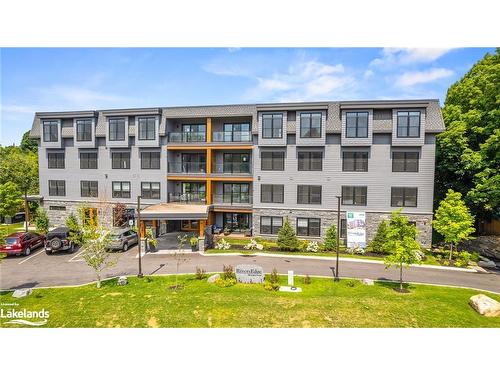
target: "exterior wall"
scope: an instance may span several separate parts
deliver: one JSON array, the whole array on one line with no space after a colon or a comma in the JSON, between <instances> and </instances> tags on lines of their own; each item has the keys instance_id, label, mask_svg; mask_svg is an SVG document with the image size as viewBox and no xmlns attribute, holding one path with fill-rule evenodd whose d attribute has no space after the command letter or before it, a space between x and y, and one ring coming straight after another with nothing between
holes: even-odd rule
<instances>
[{"instance_id":1,"label":"exterior wall","mask_svg":"<svg viewBox=\"0 0 500 375\"><path fill-rule=\"evenodd\" d=\"M310 110L312 111L296 111L296 123L295 127L296 137L295 137L297 145L312 146L321 146L325 145L326 141L326 111ZM313 112L319 112L322 114L321 119L321 138L302 138L300 135L300 119L301 113L310 113Z\"/></svg>"},{"instance_id":2,"label":"exterior wall","mask_svg":"<svg viewBox=\"0 0 500 375\"><path fill-rule=\"evenodd\" d=\"M342 145L351 146L368 146L372 144L373 124L373 110L364 108L348 110L343 110L341 115L342 117ZM346 112L368 112L368 133L366 138L350 138L346 137Z\"/></svg>"},{"instance_id":3,"label":"exterior wall","mask_svg":"<svg viewBox=\"0 0 500 375\"><path fill-rule=\"evenodd\" d=\"M400 108L396 109L393 109L392 132L392 145L398 145L402 146L409 145L411 146L416 145L423 145L425 140L426 118L426 112L424 108ZM397 115L398 111L420 111L421 115L420 121L420 138L401 138L397 137Z\"/></svg>"}]
</instances>

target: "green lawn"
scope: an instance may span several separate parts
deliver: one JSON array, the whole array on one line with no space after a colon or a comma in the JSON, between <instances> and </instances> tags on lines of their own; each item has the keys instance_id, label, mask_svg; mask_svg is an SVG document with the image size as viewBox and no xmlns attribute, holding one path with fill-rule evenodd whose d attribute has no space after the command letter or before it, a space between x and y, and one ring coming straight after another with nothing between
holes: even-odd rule
<instances>
[{"instance_id":1,"label":"green lawn","mask_svg":"<svg viewBox=\"0 0 500 375\"><path fill-rule=\"evenodd\" d=\"M500 327L500 318L488 318L478 315L468 304L469 297L479 292L473 290L417 285L409 285L410 293L402 294L393 290L394 284L378 283L374 286L364 286L358 281L343 280L337 283L325 278L312 278L312 284L302 285L302 277L296 277L297 285L303 288L303 293L285 293L264 290L263 285L241 285L224 288L195 279L193 275L179 276L186 286L177 292L168 288L174 281L173 276L146 277L141 280L130 276L128 286L116 286L116 279L105 282L102 288L98 289L93 285L71 288L35 289L32 295L22 299L13 299L10 292L5 292L0 297L4 309L11 307L4 304L17 303L16 309L38 310L44 308L50 312L47 327ZM6 328L5 319L1 319L1 326ZM500 296L489 294L498 300ZM285 284L284 276L281 281Z\"/></svg>"},{"instance_id":2,"label":"green lawn","mask_svg":"<svg viewBox=\"0 0 500 375\"><path fill-rule=\"evenodd\" d=\"M9 234L25 230L24 224L22 221L21 223L7 224L0 224L0 228L4 230L8 236Z\"/></svg>"}]
</instances>

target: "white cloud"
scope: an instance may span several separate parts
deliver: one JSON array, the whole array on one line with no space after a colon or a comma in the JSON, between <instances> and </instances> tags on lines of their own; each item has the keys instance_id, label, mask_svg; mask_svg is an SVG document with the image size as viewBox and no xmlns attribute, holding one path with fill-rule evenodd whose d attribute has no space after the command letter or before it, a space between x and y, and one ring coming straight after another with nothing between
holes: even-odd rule
<instances>
[{"instance_id":1,"label":"white cloud","mask_svg":"<svg viewBox=\"0 0 500 375\"><path fill-rule=\"evenodd\" d=\"M371 70L369 69L365 71L363 76L366 80L367 79L373 76L374 74L375 73Z\"/></svg>"},{"instance_id":2,"label":"white cloud","mask_svg":"<svg viewBox=\"0 0 500 375\"><path fill-rule=\"evenodd\" d=\"M452 76L455 73L451 70L443 68L436 68L423 71L418 71L408 72L404 73L397 78L396 82L396 86L404 87L411 86L418 84L431 82L440 79Z\"/></svg>"},{"instance_id":3,"label":"white cloud","mask_svg":"<svg viewBox=\"0 0 500 375\"><path fill-rule=\"evenodd\" d=\"M81 87L65 85L54 85L49 87L40 89L40 91L46 95L50 95L56 98L58 98L70 103L77 104L85 103L88 104L104 102L117 102L123 100L123 96L103 92L96 90Z\"/></svg>"},{"instance_id":4,"label":"white cloud","mask_svg":"<svg viewBox=\"0 0 500 375\"><path fill-rule=\"evenodd\" d=\"M389 68L401 65L406 65L420 63L431 63L452 50L448 48L384 48L382 51L382 56L371 61L370 66L375 67Z\"/></svg>"},{"instance_id":5,"label":"white cloud","mask_svg":"<svg viewBox=\"0 0 500 375\"><path fill-rule=\"evenodd\" d=\"M34 106L10 104L6 104L1 106L1 111L6 113L19 114L24 114L28 113L33 114L36 110Z\"/></svg>"}]
</instances>

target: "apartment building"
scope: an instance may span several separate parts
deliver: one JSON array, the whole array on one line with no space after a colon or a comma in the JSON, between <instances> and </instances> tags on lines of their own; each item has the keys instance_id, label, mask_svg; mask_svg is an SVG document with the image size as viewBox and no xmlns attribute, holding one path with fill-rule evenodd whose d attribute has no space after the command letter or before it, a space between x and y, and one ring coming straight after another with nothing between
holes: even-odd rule
<instances>
[{"instance_id":1,"label":"apartment building","mask_svg":"<svg viewBox=\"0 0 500 375\"><path fill-rule=\"evenodd\" d=\"M341 233L346 234L345 215L348 210L366 212L367 239L372 238L380 221L389 217L390 212L400 208L419 229L419 239L424 246L430 245L435 161L435 135L445 130L438 100L396 100L391 101L350 101L125 109L36 113L30 135L39 141L40 194L52 224L60 224L83 203L89 207L89 215L97 215L106 225L113 225L113 207L119 202L128 206L127 216L134 218L137 195L141 195L141 228L152 227L158 236L174 231L198 231L202 237L206 224L271 237L276 235L285 218L289 219L301 238L320 238L331 223L336 223L338 198L341 203Z\"/></svg>"}]
</instances>

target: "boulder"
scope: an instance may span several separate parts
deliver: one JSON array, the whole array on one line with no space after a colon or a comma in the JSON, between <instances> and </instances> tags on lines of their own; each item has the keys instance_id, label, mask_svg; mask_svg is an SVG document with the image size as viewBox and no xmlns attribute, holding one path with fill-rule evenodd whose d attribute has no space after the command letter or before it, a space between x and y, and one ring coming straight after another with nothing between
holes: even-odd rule
<instances>
[{"instance_id":1,"label":"boulder","mask_svg":"<svg viewBox=\"0 0 500 375\"><path fill-rule=\"evenodd\" d=\"M479 294L471 297L468 303L480 314L487 317L500 317L500 302L497 301L483 294Z\"/></svg>"},{"instance_id":2,"label":"boulder","mask_svg":"<svg viewBox=\"0 0 500 375\"><path fill-rule=\"evenodd\" d=\"M374 285L374 281L371 279L366 278L362 280L362 284L372 286Z\"/></svg>"},{"instance_id":3,"label":"boulder","mask_svg":"<svg viewBox=\"0 0 500 375\"><path fill-rule=\"evenodd\" d=\"M208 283L215 283L216 280L220 278L220 274L213 274L215 275L211 275L207 280Z\"/></svg>"},{"instance_id":4,"label":"boulder","mask_svg":"<svg viewBox=\"0 0 500 375\"><path fill-rule=\"evenodd\" d=\"M128 284L128 280L126 276L120 276L118 279L117 283L119 286L123 286Z\"/></svg>"},{"instance_id":5,"label":"boulder","mask_svg":"<svg viewBox=\"0 0 500 375\"><path fill-rule=\"evenodd\" d=\"M13 294L12 297L17 298L22 298L27 296L31 294L32 293L32 289L30 288L25 288L23 289L16 289Z\"/></svg>"},{"instance_id":6,"label":"boulder","mask_svg":"<svg viewBox=\"0 0 500 375\"><path fill-rule=\"evenodd\" d=\"M477 263L479 267L488 268L496 268L496 263L490 260L481 260Z\"/></svg>"},{"instance_id":7,"label":"boulder","mask_svg":"<svg viewBox=\"0 0 500 375\"><path fill-rule=\"evenodd\" d=\"M500 236L495 236L491 235L489 236L479 236L473 240L465 241L459 247L465 249L477 250L480 255L493 259L500 260Z\"/></svg>"}]
</instances>

